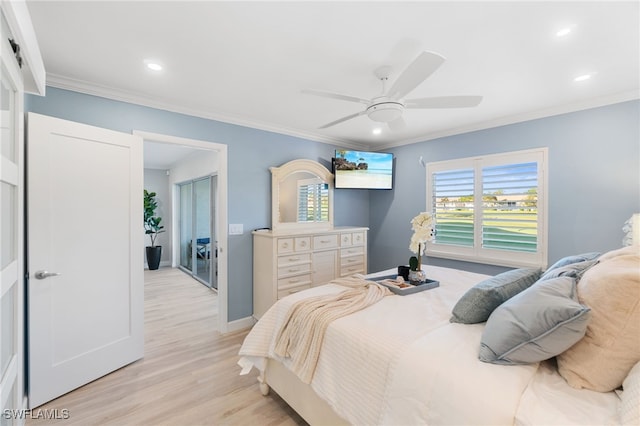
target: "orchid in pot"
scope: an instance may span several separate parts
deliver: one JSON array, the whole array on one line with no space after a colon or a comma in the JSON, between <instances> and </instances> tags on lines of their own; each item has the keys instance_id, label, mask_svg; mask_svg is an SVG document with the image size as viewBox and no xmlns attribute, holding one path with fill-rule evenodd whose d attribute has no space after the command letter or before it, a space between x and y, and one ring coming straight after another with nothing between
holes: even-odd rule
<instances>
[{"instance_id":1,"label":"orchid in pot","mask_svg":"<svg viewBox=\"0 0 640 426\"><path fill-rule=\"evenodd\" d=\"M409 277L409 281L413 283L420 283L426 281L426 275L422 269L422 263L421 258L425 251L427 242L432 241L435 233L433 215L428 212L422 212L413 218L411 222L413 233L410 242L410 250L417 255L412 256L409 263L410 267Z\"/></svg>"}]
</instances>

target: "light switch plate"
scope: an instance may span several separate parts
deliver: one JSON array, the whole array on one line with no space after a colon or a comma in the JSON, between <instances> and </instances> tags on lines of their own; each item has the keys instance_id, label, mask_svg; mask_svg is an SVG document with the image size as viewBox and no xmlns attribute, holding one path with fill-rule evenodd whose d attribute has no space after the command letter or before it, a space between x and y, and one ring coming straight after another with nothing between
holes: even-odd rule
<instances>
[{"instance_id":1,"label":"light switch plate","mask_svg":"<svg viewBox=\"0 0 640 426\"><path fill-rule=\"evenodd\" d=\"M243 224L229 224L229 235L242 235L243 233Z\"/></svg>"}]
</instances>

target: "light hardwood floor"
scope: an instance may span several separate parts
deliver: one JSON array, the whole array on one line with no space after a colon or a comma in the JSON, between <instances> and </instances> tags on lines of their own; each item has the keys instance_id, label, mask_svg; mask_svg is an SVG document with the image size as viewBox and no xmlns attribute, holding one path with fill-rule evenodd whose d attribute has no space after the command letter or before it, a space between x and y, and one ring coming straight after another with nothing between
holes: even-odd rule
<instances>
[{"instance_id":1,"label":"light hardwood floor","mask_svg":"<svg viewBox=\"0 0 640 426\"><path fill-rule=\"evenodd\" d=\"M217 302L215 293L177 269L162 268L156 271L145 271L145 353L144 358L37 408L44 410L68 410L69 418L58 420L28 419L27 425L39 426L47 424L78 425L307 425L304 421L273 392L263 398L258 388L255 370L245 376L239 376L238 351L247 331L223 335L217 332Z\"/></svg>"}]
</instances>

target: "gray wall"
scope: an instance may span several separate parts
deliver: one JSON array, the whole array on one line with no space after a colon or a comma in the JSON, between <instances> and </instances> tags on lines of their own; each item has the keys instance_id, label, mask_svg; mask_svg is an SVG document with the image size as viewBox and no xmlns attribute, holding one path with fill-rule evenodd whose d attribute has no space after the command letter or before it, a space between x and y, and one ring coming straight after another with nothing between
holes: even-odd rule
<instances>
[{"instance_id":1,"label":"gray wall","mask_svg":"<svg viewBox=\"0 0 640 426\"><path fill-rule=\"evenodd\" d=\"M409 221L416 213L424 210L426 205L425 169L418 162L421 155L426 162L431 162L542 147L549 148L549 235L548 258L549 264L566 255L592 251L606 251L621 247L623 223L635 212L640 212L640 101L632 101L617 104L423 142L392 149L396 159L395 189L391 192L370 192L370 266L374 271L407 263L411 253L408 248L411 233ZM426 263L467 269L488 274L501 272L504 268L431 258Z\"/></svg>"},{"instance_id":2,"label":"gray wall","mask_svg":"<svg viewBox=\"0 0 640 426\"><path fill-rule=\"evenodd\" d=\"M294 159L309 159L317 161L330 169L334 150L339 147L288 136L127 103L55 88L47 87L46 97L30 95L25 96L25 111L32 112L128 133L137 130L219 143L228 145L228 222L244 225L245 234L229 236L228 246L229 270L228 295L228 321L249 317L252 313L252 242L250 230L271 226L271 176L268 167L277 166ZM369 226L369 191L355 190L336 191L335 198L334 225L346 225Z\"/></svg>"},{"instance_id":3,"label":"gray wall","mask_svg":"<svg viewBox=\"0 0 640 426\"><path fill-rule=\"evenodd\" d=\"M369 226L369 271L375 271L407 263L409 255L410 219L426 207L425 169L417 162L420 156L429 162L545 146L549 148L549 263L567 254L590 251L605 251L621 246L623 222L634 212L640 212L640 137L639 130L640 100L428 141L391 149L396 157L395 189L390 191L335 190L335 225ZM129 133L138 130L228 144L229 223L244 223L245 235L229 237L229 322L252 314L252 245L250 229L270 227L270 167L298 158L315 159L330 169L330 160L336 147L293 137L135 105L48 87L46 97L26 96L25 110ZM429 263L462 268L484 273L497 273L505 268L428 258Z\"/></svg>"}]
</instances>

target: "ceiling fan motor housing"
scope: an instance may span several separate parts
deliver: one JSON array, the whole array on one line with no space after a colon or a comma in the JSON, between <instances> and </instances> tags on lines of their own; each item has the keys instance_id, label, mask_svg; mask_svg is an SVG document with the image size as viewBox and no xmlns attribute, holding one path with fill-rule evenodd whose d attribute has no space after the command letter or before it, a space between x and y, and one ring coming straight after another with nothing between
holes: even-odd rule
<instances>
[{"instance_id":1,"label":"ceiling fan motor housing","mask_svg":"<svg viewBox=\"0 0 640 426\"><path fill-rule=\"evenodd\" d=\"M366 111L369 118L374 121L387 123L395 120L401 116L404 110L404 105L397 101L384 97L376 98L370 106L368 106Z\"/></svg>"}]
</instances>

